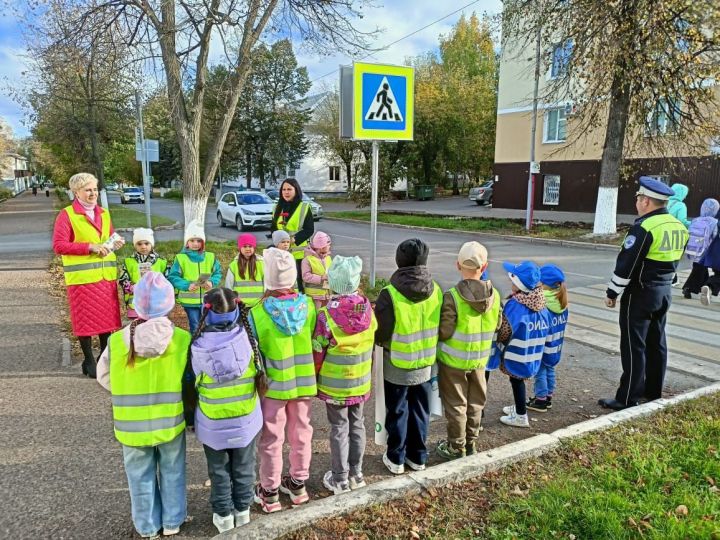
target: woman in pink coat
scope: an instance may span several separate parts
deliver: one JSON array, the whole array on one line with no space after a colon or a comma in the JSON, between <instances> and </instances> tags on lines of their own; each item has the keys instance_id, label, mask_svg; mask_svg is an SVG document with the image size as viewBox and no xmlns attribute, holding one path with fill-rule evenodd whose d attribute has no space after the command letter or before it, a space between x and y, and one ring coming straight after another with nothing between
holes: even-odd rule
<instances>
[{"instance_id":1,"label":"woman in pink coat","mask_svg":"<svg viewBox=\"0 0 720 540\"><path fill-rule=\"evenodd\" d=\"M117 287L117 265L113 251L123 246L124 240L120 239L113 242L110 249L106 243L114 232L108 211L97 205L98 191L96 178L90 173L77 173L70 178L69 185L74 195L73 203L58 213L53 234L53 248L55 253L62 256L73 333L78 336L84 357L82 369L84 375L96 378L96 362L92 347L92 336L99 335L101 352L105 348L110 333L121 327L119 301Z\"/></svg>"}]
</instances>

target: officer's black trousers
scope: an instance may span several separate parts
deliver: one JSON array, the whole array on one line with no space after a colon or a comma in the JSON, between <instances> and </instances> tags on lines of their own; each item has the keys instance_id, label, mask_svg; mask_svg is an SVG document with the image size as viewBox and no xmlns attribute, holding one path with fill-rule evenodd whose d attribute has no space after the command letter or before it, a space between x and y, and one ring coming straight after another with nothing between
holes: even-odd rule
<instances>
[{"instance_id":1,"label":"officer's black trousers","mask_svg":"<svg viewBox=\"0 0 720 540\"><path fill-rule=\"evenodd\" d=\"M671 289L669 284L662 286L646 286L642 288L631 285L625 290L621 298L619 320L621 333L620 350L623 371L615 399L627 405L635 404L642 398L653 400L661 397L667 361L667 350L665 332L666 317L671 301Z\"/></svg>"}]
</instances>

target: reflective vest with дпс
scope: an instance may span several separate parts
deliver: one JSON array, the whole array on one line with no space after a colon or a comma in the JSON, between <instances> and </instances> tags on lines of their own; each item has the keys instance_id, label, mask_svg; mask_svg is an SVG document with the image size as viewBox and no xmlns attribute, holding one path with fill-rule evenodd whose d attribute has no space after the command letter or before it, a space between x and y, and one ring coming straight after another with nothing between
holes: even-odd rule
<instances>
[{"instance_id":1,"label":"reflective vest with \u0434\u043f\u0441","mask_svg":"<svg viewBox=\"0 0 720 540\"><path fill-rule=\"evenodd\" d=\"M117 279L117 268L116 255L110 252L105 258L93 252L86 255L62 255L62 261L64 273L64 278L66 285L80 285L94 283L104 280L113 281ZM102 224L100 233L90 222L85 214L77 214L72 206L68 206L64 210L68 216L74 234L74 243L102 244L110 238L110 217L108 212L104 211L102 215Z\"/></svg>"},{"instance_id":2,"label":"reflective vest with \u0434\u043f\u0441","mask_svg":"<svg viewBox=\"0 0 720 540\"><path fill-rule=\"evenodd\" d=\"M645 259L661 262L678 262L682 257L684 250L689 238L689 233L683 224L670 214L663 213L654 215L642 221L640 225L646 231L652 235L653 240Z\"/></svg>"}]
</instances>

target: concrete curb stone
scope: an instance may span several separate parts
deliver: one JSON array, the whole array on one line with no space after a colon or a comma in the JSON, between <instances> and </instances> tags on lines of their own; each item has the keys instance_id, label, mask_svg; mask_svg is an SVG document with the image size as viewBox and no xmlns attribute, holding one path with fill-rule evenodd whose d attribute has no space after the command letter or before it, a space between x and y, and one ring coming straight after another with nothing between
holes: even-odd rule
<instances>
[{"instance_id":1,"label":"concrete curb stone","mask_svg":"<svg viewBox=\"0 0 720 540\"><path fill-rule=\"evenodd\" d=\"M70 367L72 364L71 347L71 343L69 339L65 337L62 338L61 353L61 367Z\"/></svg>"},{"instance_id":2,"label":"concrete curb stone","mask_svg":"<svg viewBox=\"0 0 720 540\"><path fill-rule=\"evenodd\" d=\"M638 418L644 417L692 399L720 392L719 382L670 398L660 399L563 428L549 434L541 434L471 456L432 467L426 470L395 477L372 484L365 488L348 493L316 500L302 507L254 519L248 525L214 536L214 540L272 539L307 526L320 519L342 515L361 508L416 494L426 489L468 480L528 458L537 457L572 439L597 431L601 431Z\"/></svg>"},{"instance_id":3,"label":"concrete curb stone","mask_svg":"<svg viewBox=\"0 0 720 540\"><path fill-rule=\"evenodd\" d=\"M181 229L183 225L179 222L175 222L174 224L170 225L161 225L153 227L153 230L157 231ZM119 232L133 232L135 228L129 227L131 228L125 227L127 228L117 228L116 231Z\"/></svg>"}]
</instances>

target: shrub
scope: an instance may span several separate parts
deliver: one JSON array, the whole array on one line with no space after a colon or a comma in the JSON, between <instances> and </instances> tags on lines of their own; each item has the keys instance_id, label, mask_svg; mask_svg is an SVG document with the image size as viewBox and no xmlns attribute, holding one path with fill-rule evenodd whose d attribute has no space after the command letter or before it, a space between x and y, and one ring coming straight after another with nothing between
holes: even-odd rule
<instances>
[{"instance_id":1,"label":"shrub","mask_svg":"<svg viewBox=\"0 0 720 540\"><path fill-rule=\"evenodd\" d=\"M13 197L13 194L11 190L3 186L0 186L0 201L8 199Z\"/></svg>"},{"instance_id":2,"label":"shrub","mask_svg":"<svg viewBox=\"0 0 720 540\"><path fill-rule=\"evenodd\" d=\"M174 189L168 191L164 194L163 198L167 198L171 199L182 200L183 196L182 191Z\"/></svg>"}]
</instances>

